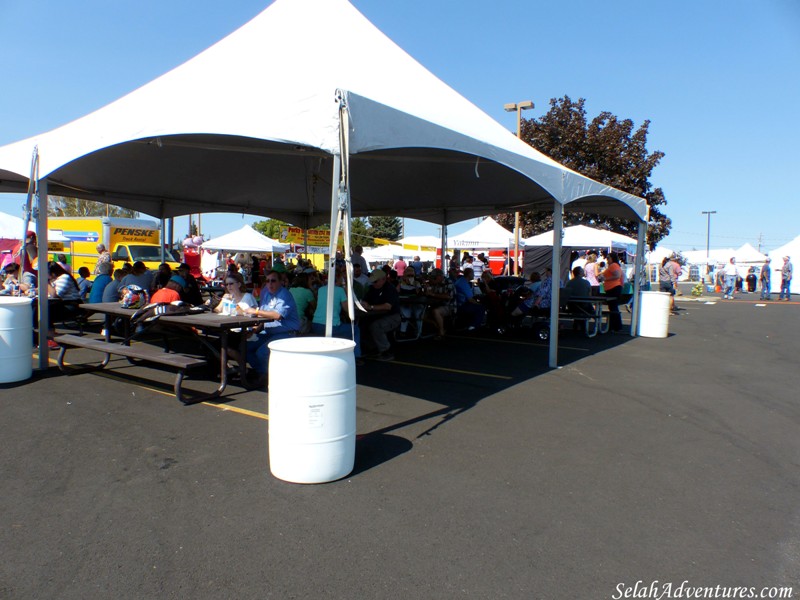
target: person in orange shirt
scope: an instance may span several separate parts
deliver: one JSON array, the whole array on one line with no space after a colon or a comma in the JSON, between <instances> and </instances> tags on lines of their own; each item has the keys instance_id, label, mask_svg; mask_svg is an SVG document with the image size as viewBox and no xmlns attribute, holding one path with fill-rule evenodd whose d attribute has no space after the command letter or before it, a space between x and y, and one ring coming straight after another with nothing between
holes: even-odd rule
<instances>
[{"instance_id":1,"label":"person in orange shirt","mask_svg":"<svg viewBox=\"0 0 800 600\"><path fill-rule=\"evenodd\" d=\"M609 265L601 274L605 294L608 299L608 303L610 314L610 331L619 333L622 329L622 322L621 315L619 311L619 300L622 290L623 273L616 253L609 254Z\"/></svg>"},{"instance_id":2,"label":"person in orange shirt","mask_svg":"<svg viewBox=\"0 0 800 600\"><path fill-rule=\"evenodd\" d=\"M164 287L156 291L151 298L151 303L167 302L168 303L174 302L180 300L180 292L186 285L185 281L180 275L173 275Z\"/></svg>"}]
</instances>

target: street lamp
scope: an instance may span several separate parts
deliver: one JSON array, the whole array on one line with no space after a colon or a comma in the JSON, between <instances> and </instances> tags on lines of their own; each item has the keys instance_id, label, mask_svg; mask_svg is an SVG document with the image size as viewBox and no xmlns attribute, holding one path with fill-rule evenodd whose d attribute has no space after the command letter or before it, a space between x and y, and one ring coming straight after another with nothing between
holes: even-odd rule
<instances>
[{"instance_id":1,"label":"street lamp","mask_svg":"<svg viewBox=\"0 0 800 600\"><path fill-rule=\"evenodd\" d=\"M516 111L517 115L517 130L516 128L517 137L521 139L521 110L534 109L534 103L530 100L517 103L508 103L503 105L506 112L512 112ZM519 211L515 211L515 224L514 228L515 244L514 267L514 275L517 276L519 271L519 245L520 215Z\"/></svg>"},{"instance_id":2,"label":"street lamp","mask_svg":"<svg viewBox=\"0 0 800 600\"><path fill-rule=\"evenodd\" d=\"M707 263L706 276L710 275L710 225L711 215L717 213L717 211L702 211L701 214L707 215Z\"/></svg>"}]
</instances>

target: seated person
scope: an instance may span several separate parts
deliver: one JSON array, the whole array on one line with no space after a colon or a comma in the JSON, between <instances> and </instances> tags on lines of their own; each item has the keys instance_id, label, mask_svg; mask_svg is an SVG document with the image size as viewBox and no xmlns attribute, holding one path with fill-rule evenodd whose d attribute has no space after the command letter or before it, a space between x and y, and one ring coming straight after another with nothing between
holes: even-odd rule
<instances>
[{"instance_id":1,"label":"seated person","mask_svg":"<svg viewBox=\"0 0 800 600\"><path fill-rule=\"evenodd\" d=\"M311 319L315 313L317 299L309 287L309 279L307 274L304 273L296 275L289 290L294 298L297 307L297 311L301 321L300 333L305 334L311 332ZM283 278L285 271L279 271Z\"/></svg>"},{"instance_id":2,"label":"seated person","mask_svg":"<svg viewBox=\"0 0 800 600\"><path fill-rule=\"evenodd\" d=\"M151 294L164 287L173 275L171 267L168 263L161 263L153 278L152 286L150 290Z\"/></svg>"},{"instance_id":3,"label":"seated person","mask_svg":"<svg viewBox=\"0 0 800 600\"><path fill-rule=\"evenodd\" d=\"M269 318L273 320L256 327L256 340L247 340L247 361L256 374L254 385L260 388L265 387L267 382L269 355L268 342L296 336L300 326L300 320L293 296L283 285L280 273L270 269L264 279L265 285L261 291L260 305L256 308L248 308L244 310L245 314Z\"/></svg>"},{"instance_id":4,"label":"seated person","mask_svg":"<svg viewBox=\"0 0 800 600\"><path fill-rule=\"evenodd\" d=\"M344 285L347 271L337 271L334 292L334 309L332 313L332 337L352 340L356 343L354 354L357 365L362 365L360 341L360 331L358 325L343 321L342 315L348 315L348 304L346 291ZM318 291L318 298L311 325L311 335L316 336L325 336L326 329L328 286L324 285Z\"/></svg>"},{"instance_id":5,"label":"seated person","mask_svg":"<svg viewBox=\"0 0 800 600\"><path fill-rule=\"evenodd\" d=\"M511 313L513 317L520 317L529 314L535 316L548 316L550 312L552 289L552 270L546 267L545 274L537 291L533 292L518 305Z\"/></svg>"},{"instance_id":6,"label":"seated person","mask_svg":"<svg viewBox=\"0 0 800 600\"><path fill-rule=\"evenodd\" d=\"M91 274L88 268L84 266L79 268L78 272L79 276L76 280L79 290L81 300L85 301L88 299L93 283L89 278ZM54 263L59 265L66 273L67 271L58 263Z\"/></svg>"},{"instance_id":7,"label":"seated person","mask_svg":"<svg viewBox=\"0 0 800 600\"><path fill-rule=\"evenodd\" d=\"M257 308L258 303L253 295L247 291L246 285L243 276L237 272L228 271L223 282L226 291L223 295L221 301L213 308L213 312L221 314L229 314L232 309L238 314L245 314L246 309ZM239 360L241 343L242 330L237 328L231 330L228 335L228 354L231 359ZM212 300L208 300L205 305L210 305ZM251 335L248 329L244 335Z\"/></svg>"},{"instance_id":8,"label":"seated person","mask_svg":"<svg viewBox=\"0 0 800 600\"><path fill-rule=\"evenodd\" d=\"M424 312L424 304L415 300L424 299L421 294L421 285L419 279L417 279L415 270L411 265L407 265L397 285L398 294L400 301L400 312L401 316L400 333L405 334L408 330L410 324L414 327L419 327L421 318Z\"/></svg>"},{"instance_id":9,"label":"seated person","mask_svg":"<svg viewBox=\"0 0 800 600\"><path fill-rule=\"evenodd\" d=\"M426 320L433 323L436 329L435 341L442 340L445 334L445 319L454 317L456 313L455 298L455 291L452 282L444 277L443 271L438 268L434 268L430 273L429 281L425 291L428 301L429 310L426 314Z\"/></svg>"},{"instance_id":10,"label":"seated person","mask_svg":"<svg viewBox=\"0 0 800 600\"><path fill-rule=\"evenodd\" d=\"M150 303L170 303L182 300L181 299L180 291L185 287L186 283L180 275L173 275L164 287L157 290L150 299Z\"/></svg>"},{"instance_id":11,"label":"seated person","mask_svg":"<svg viewBox=\"0 0 800 600\"><path fill-rule=\"evenodd\" d=\"M394 356L391 352L391 345L387 334L399 328L401 320L399 309L399 297L396 287L391 285L386 272L381 269L374 269L369 276L371 284L361 303L362 307L369 313L380 313L362 317L362 324L367 333L366 340L378 351L377 360L393 360Z\"/></svg>"},{"instance_id":12,"label":"seated person","mask_svg":"<svg viewBox=\"0 0 800 600\"><path fill-rule=\"evenodd\" d=\"M22 285L18 277L19 275L19 265L13 262L6 265L3 270L2 282L0 280L0 294L5 295L11 295L12 289L17 291L17 293L24 293L28 290L23 290Z\"/></svg>"},{"instance_id":13,"label":"seated person","mask_svg":"<svg viewBox=\"0 0 800 600\"><path fill-rule=\"evenodd\" d=\"M119 289L125 272L121 269L116 269L113 273L113 277L103 291L102 302L116 302L119 298Z\"/></svg>"},{"instance_id":14,"label":"seated person","mask_svg":"<svg viewBox=\"0 0 800 600\"><path fill-rule=\"evenodd\" d=\"M113 264L110 262L104 262L97 265L98 274L92 284L88 302L91 303L97 303L102 302L104 292L106 287L112 282L112 278L110 274L113 268Z\"/></svg>"},{"instance_id":15,"label":"seated person","mask_svg":"<svg viewBox=\"0 0 800 600\"><path fill-rule=\"evenodd\" d=\"M78 285L75 279L69 274L56 262L48 264L49 281L47 289L48 298L59 298L61 302L50 303L49 312L48 347L52 349L59 348L53 338L56 334L54 323L77 318L83 314L79 306L82 302Z\"/></svg>"},{"instance_id":16,"label":"seated person","mask_svg":"<svg viewBox=\"0 0 800 600\"><path fill-rule=\"evenodd\" d=\"M468 267L463 270L463 274L456 279L454 284L457 309L457 316L465 318L467 325L467 329L471 331L483 325L486 314L486 309L475 299L472 284L474 276L472 268Z\"/></svg>"},{"instance_id":17,"label":"seated person","mask_svg":"<svg viewBox=\"0 0 800 600\"><path fill-rule=\"evenodd\" d=\"M593 312L592 307L582 303L576 303L570 302L570 299L576 297L590 297L592 294L592 287L590 282L584 278L584 271L582 267L577 266L572 269L572 277L563 288L561 294L561 306L565 306L566 310L574 314L590 314Z\"/></svg>"},{"instance_id":18,"label":"seated person","mask_svg":"<svg viewBox=\"0 0 800 600\"><path fill-rule=\"evenodd\" d=\"M199 288L199 285L195 277L191 274L189 265L185 263L180 263L176 270L177 274L186 282L181 294L181 298L184 302L193 306L200 306L203 302L202 295Z\"/></svg>"}]
</instances>

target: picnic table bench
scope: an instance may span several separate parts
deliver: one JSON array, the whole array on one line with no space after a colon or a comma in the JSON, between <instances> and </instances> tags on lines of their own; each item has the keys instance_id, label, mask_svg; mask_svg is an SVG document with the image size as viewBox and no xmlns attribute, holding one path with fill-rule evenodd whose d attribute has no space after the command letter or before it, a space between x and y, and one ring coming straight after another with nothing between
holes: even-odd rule
<instances>
[{"instance_id":1,"label":"picnic table bench","mask_svg":"<svg viewBox=\"0 0 800 600\"><path fill-rule=\"evenodd\" d=\"M162 348L145 343L137 343L130 345L69 334L65 334L55 337L56 342L61 346L57 361L57 365L61 371L70 374L101 369L108 365L112 354L164 365L178 370L174 384L174 392L177 399L185 404L203 401L219 396L221 390L216 390L209 394L187 401L184 397L182 390L182 383L187 369L208 366L207 358L166 351ZM85 348L105 354L101 364L78 368L72 366L67 367L64 362L65 356L69 348Z\"/></svg>"}]
</instances>

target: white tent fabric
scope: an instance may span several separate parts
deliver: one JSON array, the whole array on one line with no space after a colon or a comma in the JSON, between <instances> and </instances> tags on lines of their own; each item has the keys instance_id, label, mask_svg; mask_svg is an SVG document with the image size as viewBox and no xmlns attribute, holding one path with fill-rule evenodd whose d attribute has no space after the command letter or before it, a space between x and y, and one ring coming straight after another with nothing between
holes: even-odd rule
<instances>
[{"instance_id":1,"label":"white tent fabric","mask_svg":"<svg viewBox=\"0 0 800 600\"><path fill-rule=\"evenodd\" d=\"M671 256L676 252L668 247L658 245L653 251L647 252L646 257L646 262L649 264L656 264L660 265L664 258Z\"/></svg>"},{"instance_id":2,"label":"white tent fabric","mask_svg":"<svg viewBox=\"0 0 800 600\"><path fill-rule=\"evenodd\" d=\"M492 217L487 217L474 227L463 233L448 238L448 248L461 249L473 249L507 248L514 245L514 234L500 225Z\"/></svg>"},{"instance_id":3,"label":"white tent fabric","mask_svg":"<svg viewBox=\"0 0 800 600\"><path fill-rule=\"evenodd\" d=\"M763 263L767 256L759 251L750 244L746 243L736 250L735 249L734 256L737 263L756 263L760 264Z\"/></svg>"},{"instance_id":4,"label":"white tent fabric","mask_svg":"<svg viewBox=\"0 0 800 600\"><path fill-rule=\"evenodd\" d=\"M582 177L534 150L431 74L377 29L346 0L278 0L249 23L183 65L101 109L50 132L0 148L0 191L23 191L33 148L39 147L40 175L48 179L51 192L111 202L158 217L213 211L265 214L304 226L329 220L331 156L339 152L339 114L335 96L340 89L348 109L352 206L354 215L394 214L445 223L500 211L551 208L554 201L602 213L642 219L647 215L646 201Z\"/></svg>"},{"instance_id":5,"label":"white tent fabric","mask_svg":"<svg viewBox=\"0 0 800 600\"><path fill-rule=\"evenodd\" d=\"M624 249L637 244L637 240L611 231L593 228L583 225L564 227L562 244L564 247L592 249L591 248L604 249L617 248ZM524 246L553 246L553 230L523 240Z\"/></svg>"},{"instance_id":6,"label":"white tent fabric","mask_svg":"<svg viewBox=\"0 0 800 600\"><path fill-rule=\"evenodd\" d=\"M267 252L286 252L290 247L264 235L254 229L249 225L245 225L240 229L229 233L203 243L202 248L206 250L215 251L248 252L252 253Z\"/></svg>"},{"instance_id":7,"label":"white tent fabric","mask_svg":"<svg viewBox=\"0 0 800 600\"><path fill-rule=\"evenodd\" d=\"M724 248L720 249L711 249L707 254L706 250L696 250L683 252L682 255L688 264L697 265L706 265L707 260L712 265L724 265L728 263L731 257L735 256L736 250L732 248Z\"/></svg>"},{"instance_id":8,"label":"white tent fabric","mask_svg":"<svg viewBox=\"0 0 800 600\"><path fill-rule=\"evenodd\" d=\"M439 248L441 244L441 239L435 236L427 235L422 235L418 236L408 236L397 240L397 244L402 246L408 251L415 251L422 247L433 248ZM410 246L415 248L405 248L406 246Z\"/></svg>"},{"instance_id":9,"label":"white tent fabric","mask_svg":"<svg viewBox=\"0 0 800 600\"><path fill-rule=\"evenodd\" d=\"M23 234L23 219L0 211L0 239L14 239L19 240L21 235Z\"/></svg>"},{"instance_id":10,"label":"white tent fabric","mask_svg":"<svg viewBox=\"0 0 800 600\"><path fill-rule=\"evenodd\" d=\"M23 234L23 219L0 211L0 239L14 239L19 240ZM70 242L71 240L62 234L64 233L59 230L48 230L47 240L51 242ZM36 221L28 222L27 230L38 231Z\"/></svg>"}]
</instances>

